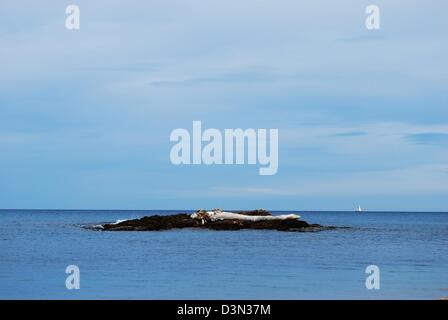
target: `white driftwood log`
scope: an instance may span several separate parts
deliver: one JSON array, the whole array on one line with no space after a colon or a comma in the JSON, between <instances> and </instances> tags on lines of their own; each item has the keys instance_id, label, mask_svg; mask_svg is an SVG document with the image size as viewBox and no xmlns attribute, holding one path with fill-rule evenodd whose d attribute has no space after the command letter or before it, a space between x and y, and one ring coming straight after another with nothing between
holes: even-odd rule
<instances>
[{"instance_id":1,"label":"white driftwood log","mask_svg":"<svg viewBox=\"0 0 448 320\"><path fill-rule=\"evenodd\" d=\"M235 219L251 221L277 220L295 219L299 219L301 217L295 214L291 214L272 216L254 216L241 214L230 212L226 212L219 209L216 209L212 211L199 211L191 215L191 218L196 219L201 219L203 224L205 221L203 220L210 219L211 221L231 219Z\"/></svg>"}]
</instances>

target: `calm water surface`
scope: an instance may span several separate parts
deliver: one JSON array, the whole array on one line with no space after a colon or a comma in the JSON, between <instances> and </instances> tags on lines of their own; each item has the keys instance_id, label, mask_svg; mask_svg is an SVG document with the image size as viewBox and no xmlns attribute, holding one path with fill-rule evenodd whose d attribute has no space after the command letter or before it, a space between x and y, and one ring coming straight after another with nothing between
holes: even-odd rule
<instances>
[{"instance_id":1,"label":"calm water surface","mask_svg":"<svg viewBox=\"0 0 448 320\"><path fill-rule=\"evenodd\" d=\"M88 230L82 226L133 218L154 214L170 214L172 211L108 211L86 210L78 211L50 210L0 210L0 299L187 299L348 299L436 299L448 295L448 213L367 212L360 214L352 212L308 212L300 213L305 221L326 225L347 226L351 228L314 233L302 233L252 230L240 231L179 230L156 232L103 232ZM371 264L379 265L381 272L381 290L367 290L365 286L365 267ZM65 267L72 264L78 265L81 271L81 290L67 290L65 286Z\"/></svg>"}]
</instances>

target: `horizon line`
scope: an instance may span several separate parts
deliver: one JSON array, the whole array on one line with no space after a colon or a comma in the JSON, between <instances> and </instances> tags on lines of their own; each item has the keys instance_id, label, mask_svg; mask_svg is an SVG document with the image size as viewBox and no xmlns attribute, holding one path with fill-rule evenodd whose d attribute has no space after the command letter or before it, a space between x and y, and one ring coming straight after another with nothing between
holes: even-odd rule
<instances>
[{"instance_id":1,"label":"horizon line","mask_svg":"<svg viewBox=\"0 0 448 320\"><path fill-rule=\"evenodd\" d=\"M5 211L9 210L14 211L175 211L179 212L186 211L196 211L199 209L133 209L77 209L73 208L69 209L41 208L0 208L0 211ZM225 209L223 210L236 211L246 211L257 210L262 209L271 212L304 212L308 213L319 212L331 212L340 213L353 212L360 213L355 210L294 210L290 209L286 210L257 208L255 209ZM416 210L412 211L406 210L363 210L361 213L422 213L448 213L448 211L430 210L431 211Z\"/></svg>"}]
</instances>

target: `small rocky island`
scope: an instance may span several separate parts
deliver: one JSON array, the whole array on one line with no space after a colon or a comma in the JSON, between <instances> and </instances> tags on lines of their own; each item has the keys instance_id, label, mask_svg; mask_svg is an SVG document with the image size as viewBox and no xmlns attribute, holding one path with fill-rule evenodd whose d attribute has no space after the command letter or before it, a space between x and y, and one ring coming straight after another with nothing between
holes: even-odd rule
<instances>
[{"instance_id":1,"label":"small rocky island","mask_svg":"<svg viewBox=\"0 0 448 320\"><path fill-rule=\"evenodd\" d=\"M309 224L299 218L301 217L295 214L279 215L273 215L268 211L261 209L246 211L227 212L220 209L216 209L209 211L203 210L199 210L192 214L182 213L171 215L159 215L147 216L142 218L122 221L115 223L105 224L101 225L99 229L106 231L155 231L185 228L220 230L262 229L269 230L285 231L308 232L327 230L336 228L334 227L327 227L316 224Z\"/></svg>"}]
</instances>

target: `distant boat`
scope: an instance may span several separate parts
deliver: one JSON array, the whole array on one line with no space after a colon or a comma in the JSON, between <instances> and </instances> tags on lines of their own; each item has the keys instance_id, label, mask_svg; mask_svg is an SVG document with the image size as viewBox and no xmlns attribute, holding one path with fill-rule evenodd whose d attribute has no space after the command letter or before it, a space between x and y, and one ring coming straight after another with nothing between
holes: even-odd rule
<instances>
[{"instance_id":1,"label":"distant boat","mask_svg":"<svg viewBox=\"0 0 448 320\"><path fill-rule=\"evenodd\" d=\"M359 204L356 210L356 212L361 213L363 211L361 207L360 206Z\"/></svg>"}]
</instances>

